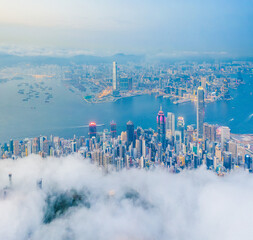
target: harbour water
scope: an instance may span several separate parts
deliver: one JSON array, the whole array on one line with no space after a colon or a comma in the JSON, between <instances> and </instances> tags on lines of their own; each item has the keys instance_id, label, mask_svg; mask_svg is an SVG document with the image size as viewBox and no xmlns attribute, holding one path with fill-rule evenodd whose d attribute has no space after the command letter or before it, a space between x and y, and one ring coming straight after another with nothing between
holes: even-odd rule
<instances>
[{"instance_id":1,"label":"harbour water","mask_svg":"<svg viewBox=\"0 0 253 240\"><path fill-rule=\"evenodd\" d=\"M70 138L75 134L78 136L87 135L88 131L87 126L91 120L103 125L104 126L98 127L98 131L108 128L111 120L116 121L118 132L125 130L125 125L128 120L132 120L136 127L141 126L144 128L152 128L156 129L156 116L161 105L164 112L174 112L176 117L183 116L187 125L196 123L196 106L193 102L174 105L170 99L156 98L150 95L145 95L136 97L121 99L117 102L94 104L89 104L84 101L81 96L74 91L70 91L60 80L49 80L45 83L48 88L52 89L52 98L49 102L45 102L40 92L40 97L26 101L22 101L22 94L18 94L19 89L18 85L25 80L13 80L6 82L0 83L0 142L2 143L11 139L16 139L20 140L26 137L33 137L41 135L56 135L62 137ZM244 76L245 85L241 85L237 90L233 90L232 94L234 99L230 101L220 101L207 104L205 112L205 120L206 122L229 126L233 133L253 133L253 76Z\"/></svg>"}]
</instances>

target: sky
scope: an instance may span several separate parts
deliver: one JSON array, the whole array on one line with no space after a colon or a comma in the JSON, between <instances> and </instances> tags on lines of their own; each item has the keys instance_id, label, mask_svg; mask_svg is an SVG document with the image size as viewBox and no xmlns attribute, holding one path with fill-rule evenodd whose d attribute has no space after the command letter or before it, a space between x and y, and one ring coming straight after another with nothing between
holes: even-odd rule
<instances>
[{"instance_id":1,"label":"sky","mask_svg":"<svg viewBox=\"0 0 253 240\"><path fill-rule=\"evenodd\" d=\"M214 172L203 169L205 168L173 174L161 169L150 171L137 169L125 170L105 175L101 169L77 155L70 155L66 157L41 159L39 155L32 155L18 160L7 159L0 161L0 239L10 240L14 239L45 240L51 239L58 240L66 239L77 240L81 239L112 240L151 240L155 239L164 240L170 239L175 240L188 239L203 240L223 240L252 239L253 230L252 225L253 217L252 194L253 180L252 175L242 170L234 171L224 177L218 177ZM60 202L60 196L71 196L71 191L83 197L77 206L67 209L64 214L58 214L50 219L45 217L51 214L56 202ZM37 187L36 182L42 177L42 189ZM8 176L11 172L12 176L12 184L8 183ZM10 186L4 195L3 190L6 186Z\"/></svg>"},{"instance_id":2,"label":"sky","mask_svg":"<svg viewBox=\"0 0 253 240\"><path fill-rule=\"evenodd\" d=\"M42 0L11 0L1 0L0 7L0 46L8 46L24 48L51 48L77 49L87 53L99 55L108 55L120 52L141 54L168 55L172 56L205 54L216 55L253 56L253 48L252 44L253 38L253 0L247 0L157 0L130 0L126 1L120 0L96 0L92 1L82 0Z\"/></svg>"}]
</instances>

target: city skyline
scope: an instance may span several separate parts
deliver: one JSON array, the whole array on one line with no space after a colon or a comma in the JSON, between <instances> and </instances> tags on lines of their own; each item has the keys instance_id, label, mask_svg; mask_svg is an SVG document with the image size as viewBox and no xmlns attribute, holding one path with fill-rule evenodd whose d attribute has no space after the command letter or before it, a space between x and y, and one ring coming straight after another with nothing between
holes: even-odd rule
<instances>
[{"instance_id":1,"label":"city skyline","mask_svg":"<svg viewBox=\"0 0 253 240\"><path fill-rule=\"evenodd\" d=\"M7 240L212 240L251 240L253 232L251 225L253 218L253 177L253 0L127 0L43 0L1 0L0 15L0 239Z\"/></svg>"}]
</instances>

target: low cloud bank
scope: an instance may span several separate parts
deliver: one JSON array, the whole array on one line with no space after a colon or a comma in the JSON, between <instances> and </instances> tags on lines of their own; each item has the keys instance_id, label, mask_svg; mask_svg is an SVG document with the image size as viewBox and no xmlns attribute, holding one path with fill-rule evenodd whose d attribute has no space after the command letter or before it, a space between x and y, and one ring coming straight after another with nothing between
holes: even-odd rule
<instances>
[{"instance_id":1,"label":"low cloud bank","mask_svg":"<svg viewBox=\"0 0 253 240\"><path fill-rule=\"evenodd\" d=\"M114 172L105 176L102 170L91 164L86 160L77 155L67 157L42 159L38 156L30 156L26 158L15 160L0 160L0 210L1 214L0 221L0 239L109 239L167 239L252 239L253 231L252 225L253 219L253 176L243 171L234 172L224 177L218 177L212 172L201 169L193 171L186 171L176 175L160 169L149 171L133 169L120 172ZM42 177L42 189L36 184ZM10 184L8 177L12 173L12 183Z\"/></svg>"}]
</instances>

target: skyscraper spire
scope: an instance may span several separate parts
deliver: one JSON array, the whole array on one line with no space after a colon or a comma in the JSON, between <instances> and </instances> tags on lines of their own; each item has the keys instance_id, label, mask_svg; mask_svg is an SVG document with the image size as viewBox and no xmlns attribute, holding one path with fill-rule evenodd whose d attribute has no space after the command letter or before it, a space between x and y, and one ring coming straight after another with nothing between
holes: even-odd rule
<instances>
[{"instance_id":1,"label":"skyscraper spire","mask_svg":"<svg viewBox=\"0 0 253 240\"><path fill-rule=\"evenodd\" d=\"M162 142L162 147L165 149L166 148L165 143L165 136L166 132L165 127L166 119L162 110L162 108L160 105L160 111L158 112L157 119L157 124L158 140L161 144Z\"/></svg>"}]
</instances>

